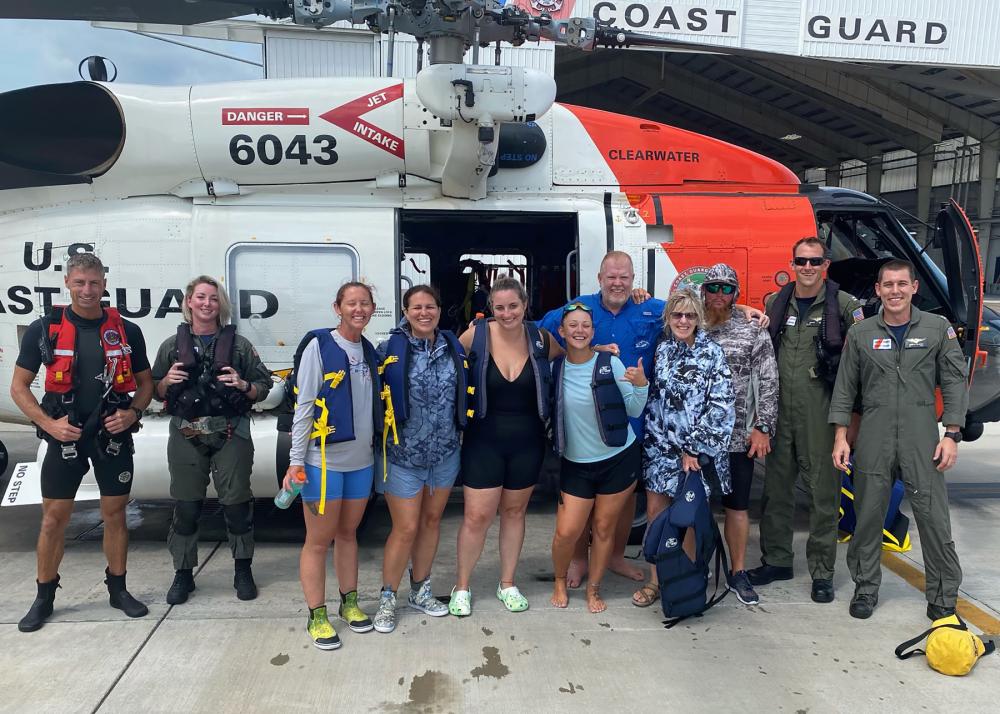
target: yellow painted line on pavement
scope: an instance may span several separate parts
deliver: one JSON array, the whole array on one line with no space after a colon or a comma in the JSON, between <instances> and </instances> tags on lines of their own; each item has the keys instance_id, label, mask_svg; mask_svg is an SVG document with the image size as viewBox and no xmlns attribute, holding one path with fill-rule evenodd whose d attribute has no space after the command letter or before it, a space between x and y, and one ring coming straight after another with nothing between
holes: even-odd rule
<instances>
[{"instance_id":1,"label":"yellow painted line on pavement","mask_svg":"<svg viewBox=\"0 0 1000 714\"><path fill-rule=\"evenodd\" d=\"M1000 620L965 598L959 596L956 609L962 619L976 627L987 635L1000 635ZM920 570L895 553L883 552L881 558L883 565L922 593L925 589L925 575Z\"/></svg>"}]
</instances>

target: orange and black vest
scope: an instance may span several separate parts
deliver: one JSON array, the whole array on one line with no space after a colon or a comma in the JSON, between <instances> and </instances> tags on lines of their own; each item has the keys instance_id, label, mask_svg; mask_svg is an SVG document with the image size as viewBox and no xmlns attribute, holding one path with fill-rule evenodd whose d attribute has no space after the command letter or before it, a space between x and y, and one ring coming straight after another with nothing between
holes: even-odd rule
<instances>
[{"instance_id":1,"label":"orange and black vest","mask_svg":"<svg viewBox=\"0 0 1000 714\"><path fill-rule=\"evenodd\" d=\"M48 355L44 347L47 342L43 339L42 361L46 365L45 388L46 394L71 395L77 387L76 356L78 350L76 325L66 317L64 306L54 306L48 316L42 319L43 328L48 337ZM132 370L131 349L127 343L124 323L116 308L103 308L104 318L99 330L101 343L105 356L106 374L112 375L110 391L122 395L134 392L137 387Z\"/></svg>"}]
</instances>

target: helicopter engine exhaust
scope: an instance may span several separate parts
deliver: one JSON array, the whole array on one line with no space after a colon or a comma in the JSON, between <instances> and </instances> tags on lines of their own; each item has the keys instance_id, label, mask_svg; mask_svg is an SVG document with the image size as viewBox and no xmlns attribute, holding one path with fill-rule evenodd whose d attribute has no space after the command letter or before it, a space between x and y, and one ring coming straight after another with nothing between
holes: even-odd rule
<instances>
[{"instance_id":1,"label":"helicopter engine exhaust","mask_svg":"<svg viewBox=\"0 0 1000 714\"><path fill-rule=\"evenodd\" d=\"M125 122L120 106L114 96L98 83L75 82L31 87L0 93L0 162L22 169L50 174L91 178L106 173L120 156L125 142Z\"/></svg>"}]
</instances>

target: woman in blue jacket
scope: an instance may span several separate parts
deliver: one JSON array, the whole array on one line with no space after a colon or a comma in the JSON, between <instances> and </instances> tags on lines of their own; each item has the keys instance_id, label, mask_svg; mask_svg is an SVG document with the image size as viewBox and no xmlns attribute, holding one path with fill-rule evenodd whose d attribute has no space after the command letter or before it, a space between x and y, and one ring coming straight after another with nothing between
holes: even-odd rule
<instances>
[{"instance_id":1,"label":"woman in blue jacket","mask_svg":"<svg viewBox=\"0 0 1000 714\"><path fill-rule=\"evenodd\" d=\"M416 285L407 290L402 299L405 319L378 348L383 364L383 381L388 384L399 440L388 439L385 494L392 520L392 528L385 545L382 588L379 607L373 621L375 630L384 633L392 632L396 625L396 592L407 564L411 563L408 605L432 617L447 616L449 608L432 596L430 573L439 542L441 518L460 467L459 432L466 422L466 355L456 336L447 330L440 330L441 300L437 289L427 285Z\"/></svg>"}]
</instances>

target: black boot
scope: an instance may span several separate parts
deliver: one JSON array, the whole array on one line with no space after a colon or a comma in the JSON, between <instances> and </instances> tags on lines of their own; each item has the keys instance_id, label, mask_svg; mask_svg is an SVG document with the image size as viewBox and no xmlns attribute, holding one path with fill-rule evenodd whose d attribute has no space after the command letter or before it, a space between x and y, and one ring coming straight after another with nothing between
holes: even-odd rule
<instances>
[{"instance_id":1,"label":"black boot","mask_svg":"<svg viewBox=\"0 0 1000 714\"><path fill-rule=\"evenodd\" d=\"M126 574L114 575L106 568L106 577L105 582L109 592L109 604L114 608L122 610L126 615L133 618L142 617L148 614L148 607L134 598L126 589Z\"/></svg>"},{"instance_id":2,"label":"black boot","mask_svg":"<svg viewBox=\"0 0 1000 714\"><path fill-rule=\"evenodd\" d=\"M18 623L18 629L22 632L32 632L40 629L46 620L52 614L56 589L60 587L59 583L60 579L58 573L53 581L43 583L36 580L37 586L37 595L27 613Z\"/></svg>"},{"instance_id":3,"label":"black boot","mask_svg":"<svg viewBox=\"0 0 1000 714\"><path fill-rule=\"evenodd\" d=\"M181 604L187 601L190 593L195 590L195 585L192 569L180 569L175 571L175 576L172 584L168 590L166 597L166 602L171 605Z\"/></svg>"},{"instance_id":4,"label":"black boot","mask_svg":"<svg viewBox=\"0 0 1000 714\"><path fill-rule=\"evenodd\" d=\"M258 595L258 591L252 575L251 566L252 559L249 558L235 559L234 579L233 583L238 599L246 601L255 599Z\"/></svg>"}]
</instances>

